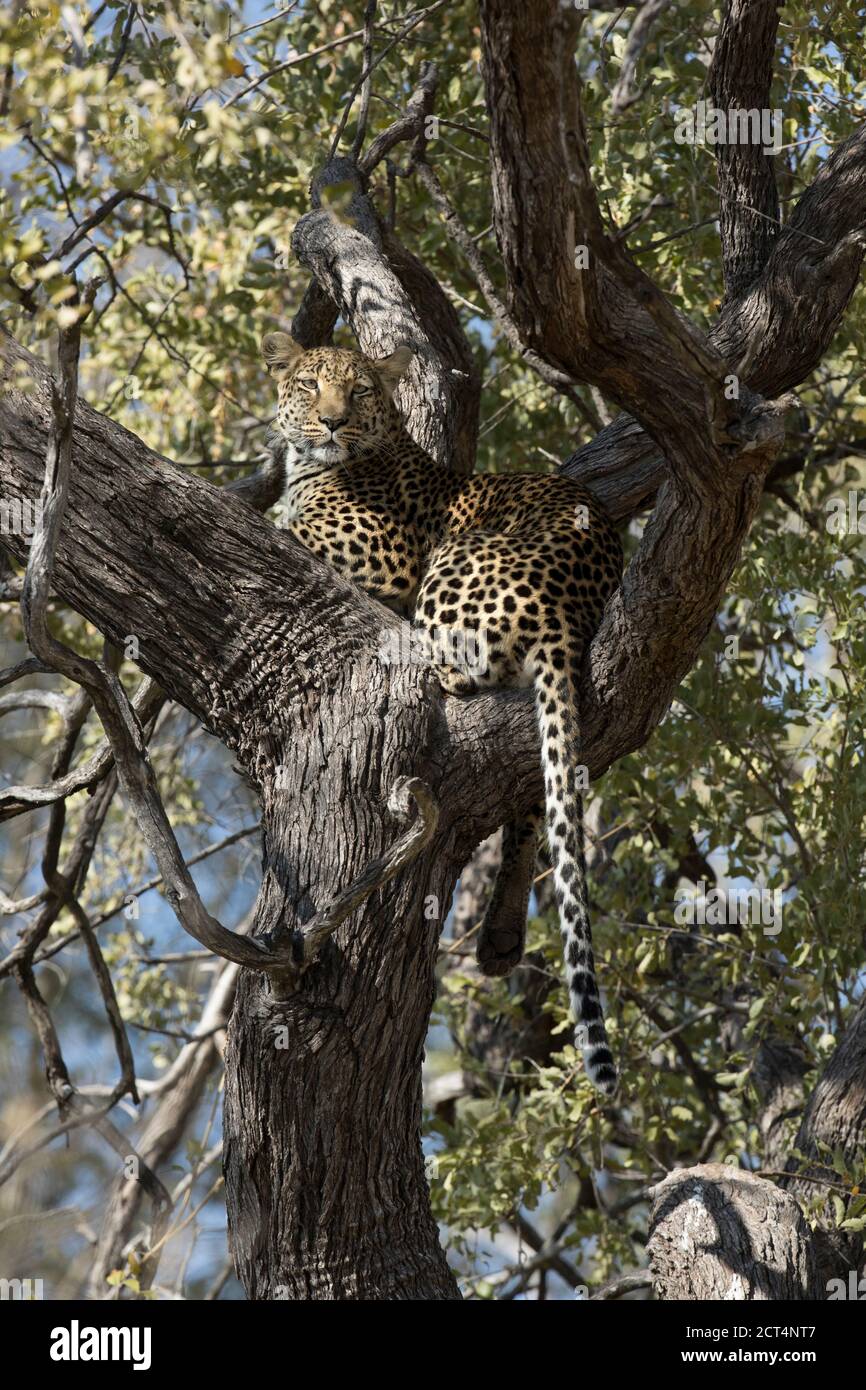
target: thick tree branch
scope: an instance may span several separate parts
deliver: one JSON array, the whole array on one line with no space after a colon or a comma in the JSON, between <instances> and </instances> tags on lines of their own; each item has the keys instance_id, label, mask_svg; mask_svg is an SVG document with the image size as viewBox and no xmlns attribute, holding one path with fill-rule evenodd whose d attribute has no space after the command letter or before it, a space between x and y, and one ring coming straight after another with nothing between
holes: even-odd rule
<instances>
[{"instance_id":1,"label":"thick tree branch","mask_svg":"<svg viewBox=\"0 0 866 1390\"><path fill-rule=\"evenodd\" d=\"M620 244L601 227L588 170L577 79L573 64L574 21L551 0L537 0L516 10L501 0L481 0L481 18L488 91L495 221L509 292L508 308L524 341L546 361L596 385L638 417L678 472L703 470L695 451L704 451L704 468L713 471L716 446L730 428L730 415L718 399L717 372L733 373L771 399L803 379L822 357L853 290L862 258L866 220L863 133L859 132L835 152L798 205L757 281L727 306L705 349L698 346L698 331L681 322L647 279L639 275ZM567 471L587 482L616 517L624 515L653 496L663 472L658 456L632 418L621 418L566 463ZM575 274L570 257L583 238L590 252L588 268Z\"/></svg>"},{"instance_id":2,"label":"thick tree branch","mask_svg":"<svg viewBox=\"0 0 866 1390\"><path fill-rule=\"evenodd\" d=\"M731 367L750 388L772 399L800 384L817 367L830 344L858 282L866 241L866 124L835 149L802 197L776 240L768 261L753 284L735 299L728 300L709 338ZM615 518L628 517L650 502L667 474L661 452L634 418L624 414L566 460L564 470L590 487Z\"/></svg>"},{"instance_id":3,"label":"thick tree branch","mask_svg":"<svg viewBox=\"0 0 866 1390\"><path fill-rule=\"evenodd\" d=\"M753 140L736 140L717 143L715 151L720 193L720 226L727 298L735 298L752 284L770 256L779 230L779 206L772 154L765 153L763 143ZM714 105L724 111L769 111L775 45L782 0L729 0L714 50L709 79Z\"/></svg>"},{"instance_id":4,"label":"thick tree branch","mask_svg":"<svg viewBox=\"0 0 866 1390\"><path fill-rule=\"evenodd\" d=\"M57 591L121 649L130 634L138 638L140 666L211 731L241 753L252 694L275 718L293 689L328 681L365 638L377 641L383 621L378 606L319 562L287 533L279 531L239 500L170 463L106 417L79 402L75 419L75 465L54 570ZM35 499L39 495L50 414L51 377L44 365L0 331L4 375L0 382L0 489L5 499ZM22 561L28 556L26 537L3 537L5 548ZM266 675L267 654L275 649L293 652L294 662L278 664ZM246 748L250 773L255 776L256 748ZM15 376L23 368L27 391Z\"/></svg>"},{"instance_id":5,"label":"thick tree branch","mask_svg":"<svg viewBox=\"0 0 866 1390\"><path fill-rule=\"evenodd\" d=\"M356 159L332 159L314 179L311 192L314 211L335 188L344 203L349 190L348 223L339 217L317 227L302 218L293 237L294 252L315 272L292 323L292 334L306 348L330 343L339 313L351 324L364 351L383 356L404 340L418 345L419 352L411 371L401 383L396 397L411 434L437 459L467 474L473 468L476 448L481 379L458 315L435 277L379 220L366 192L372 171L402 142L414 140L412 163L423 149L425 122L433 107L438 78L434 64L424 64L421 77L402 114ZM340 234L350 225L361 235L354 241Z\"/></svg>"},{"instance_id":6,"label":"thick tree branch","mask_svg":"<svg viewBox=\"0 0 866 1390\"><path fill-rule=\"evenodd\" d=\"M477 371L455 312L433 277L380 226L354 163L348 159L335 159L315 179L312 195L314 210L299 221L292 236L292 247L300 262L313 272L320 287L352 327L363 351L374 357L386 355L404 341L417 350L411 369L399 387L396 399L412 436L435 457L465 472L474 463L479 387ZM344 218L321 208L322 194L335 188L352 190Z\"/></svg>"},{"instance_id":7,"label":"thick tree branch","mask_svg":"<svg viewBox=\"0 0 866 1390\"><path fill-rule=\"evenodd\" d=\"M673 1172L655 1188L648 1251L657 1296L665 1300L808 1300L826 1297L809 1228L795 1200L772 1184L752 1174L724 1165L708 1165Z\"/></svg>"},{"instance_id":8,"label":"thick tree branch","mask_svg":"<svg viewBox=\"0 0 866 1390\"><path fill-rule=\"evenodd\" d=\"M503 0L481 0L480 12L490 130L494 221L508 286L508 307L526 344L542 358L574 378L589 381L638 417L664 450L671 466L694 486L705 487L722 451L737 434L739 406L726 389L726 364L703 334L675 309L629 255L620 237L604 226L592 180L578 74L573 56L581 17L552 0L533 0L518 8Z\"/></svg>"},{"instance_id":9,"label":"thick tree branch","mask_svg":"<svg viewBox=\"0 0 866 1390\"><path fill-rule=\"evenodd\" d=\"M423 68L421 77L403 112L392 124L372 140L367 150L357 158L357 169L363 180L367 180L379 164L403 141L416 139L423 129L424 121L432 109L438 80L435 64L428 63ZM292 335L306 348L329 345L339 312L337 306L314 277L310 282L292 322ZM437 286L437 294L441 294L441 289Z\"/></svg>"},{"instance_id":10,"label":"thick tree branch","mask_svg":"<svg viewBox=\"0 0 866 1390\"><path fill-rule=\"evenodd\" d=\"M414 172L429 194L434 205L442 218L446 232L462 252L492 315L509 344L521 357L528 367L537 373L542 380L569 399L583 416L590 415L585 404L575 392L572 378L552 366L526 346L515 323L498 293L477 245L451 205L435 170L422 158L416 162ZM600 427L592 415L590 421L596 429Z\"/></svg>"}]
</instances>

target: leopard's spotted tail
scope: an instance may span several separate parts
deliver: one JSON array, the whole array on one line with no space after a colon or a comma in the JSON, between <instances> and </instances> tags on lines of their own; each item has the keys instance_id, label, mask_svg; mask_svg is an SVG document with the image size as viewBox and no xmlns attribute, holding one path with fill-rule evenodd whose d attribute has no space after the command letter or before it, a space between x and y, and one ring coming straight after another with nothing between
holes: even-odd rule
<instances>
[{"instance_id":1,"label":"leopard's spotted tail","mask_svg":"<svg viewBox=\"0 0 866 1390\"><path fill-rule=\"evenodd\" d=\"M604 1094L611 1095L616 1087L617 1073L607 1038L596 978L591 941L584 853L583 805L577 782L580 739L576 663L563 644L538 655L535 662L536 703L541 737L547 827L564 950L567 980L575 1022L575 1040L591 1082Z\"/></svg>"}]
</instances>

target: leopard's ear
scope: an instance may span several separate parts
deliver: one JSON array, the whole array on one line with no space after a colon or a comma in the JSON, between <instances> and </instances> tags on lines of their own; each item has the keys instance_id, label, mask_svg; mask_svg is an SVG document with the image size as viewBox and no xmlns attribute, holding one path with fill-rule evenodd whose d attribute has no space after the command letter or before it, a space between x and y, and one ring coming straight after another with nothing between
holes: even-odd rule
<instances>
[{"instance_id":1,"label":"leopard's ear","mask_svg":"<svg viewBox=\"0 0 866 1390\"><path fill-rule=\"evenodd\" d=\"M380 359L374 359L372 364L377 374L389 393L393 391L414 357L414 350L409 344L402 344L392 353L388 356Z\"/></svg>"},{"instance_id":2,"label":"leopard's ear","mask_svg":"<svg viewBox=\"0 0 866 1390\"><path fill-rule=\"evenodd\" d=\"M304 349L288 334L276 331L267 333L262 337L261 350L265 363L270 374L278 379L286 373L303 353Z\"/></svg>"}]
</instances>

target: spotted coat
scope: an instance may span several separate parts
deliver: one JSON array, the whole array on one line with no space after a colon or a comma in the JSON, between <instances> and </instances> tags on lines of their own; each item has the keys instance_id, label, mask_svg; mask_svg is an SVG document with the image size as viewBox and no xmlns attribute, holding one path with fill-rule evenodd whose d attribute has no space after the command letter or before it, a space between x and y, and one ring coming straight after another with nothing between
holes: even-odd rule
<instances>
[{"instance_id":1,"label":"spotted coat","mask_svg":"<svg viewBox=\"0 0 866 1390\"><path fill-rule=\"evenodd\" d=\"M477 958L486 974L504 974L519 962L523 948L530 863L545 812L577 1043L592 1082L608 1095L617 1083L595 977L585 878L580 768L579 677L584 651L621 576L622 552L616 529L590 493L567 477L512 473L466 478L439 466L408 435L391 395L413 354L405 347L378 362L350 350L323 348L303 352L286 334L270 333L263 340L264 361L279 384L276 426L286 457L285 523L302 543L384 603L409 616L431 645L444 689L456 694L499 685L534 685L545 786L545 804L506 826L502 864L479 935ZM464 635L441 656L443 632Z\"/></svg>"}]
</instances>

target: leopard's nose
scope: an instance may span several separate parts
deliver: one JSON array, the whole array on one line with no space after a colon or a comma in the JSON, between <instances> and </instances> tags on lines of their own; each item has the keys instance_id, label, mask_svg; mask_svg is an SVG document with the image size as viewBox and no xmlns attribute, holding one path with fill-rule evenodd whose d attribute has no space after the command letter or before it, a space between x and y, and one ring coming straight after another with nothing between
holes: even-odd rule
<instances>
[{"instance_id":1,"label":"leopard's nose","mask_svg":"<svg viewBox=\"0 0 866 1390\"><path fill-rule=\"evenodd\" d=\"M333 433L340 427L347 423L349 417L329 417L319 416L319 421Z\"/></svg>"}]
</instances>

